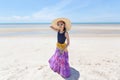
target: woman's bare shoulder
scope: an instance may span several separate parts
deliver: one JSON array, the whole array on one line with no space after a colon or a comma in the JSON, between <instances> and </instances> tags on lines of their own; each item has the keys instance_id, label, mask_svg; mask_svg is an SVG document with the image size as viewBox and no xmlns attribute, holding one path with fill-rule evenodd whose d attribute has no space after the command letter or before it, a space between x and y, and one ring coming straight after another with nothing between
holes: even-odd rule
<instances>
[{"instance_id":1,"label":"woman's bare shoulder","mask_svg":"<svg viewBox=\"0 0 120 80\"><path fill-rule=\"evenodd\" d=\"M69 34L66 30L65 35L67 38L69 35Z\"/></svg>"}]
</instances>

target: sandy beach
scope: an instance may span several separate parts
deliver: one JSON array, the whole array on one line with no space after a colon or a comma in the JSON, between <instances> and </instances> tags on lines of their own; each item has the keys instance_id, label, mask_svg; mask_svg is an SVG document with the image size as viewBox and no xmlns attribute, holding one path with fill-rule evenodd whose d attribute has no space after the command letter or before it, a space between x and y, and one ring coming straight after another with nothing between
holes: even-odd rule
<instances>
[{"instance_id":1,"label":"sandy beach","mask_svg":"<svg viewBox=\"0 0 120 80\"><path fill-rule=\"evenodd\" d=\"M69 61L71 68L71 72L72 74L70 78L66 79L62 78L61 76L56 73L53 72L49 67L48 60L54 53L56 42L56 37L5 37L3 38L4 37L0 38L0 80L119 80L120 78L120 52L120 37L71 37L71 43L69 47Z\"/></svg>"},{"instance_id":2,"label":"sandy beach","mask_svg":"<svg viewBox=\"0 0 120 80\"><path fill-rule=\"evenodd\" d=\"M57 39L56 38L56 32L55 32L49 28L49 25L44 25L44 27L39 25L33 25L29 27L31 25L19 25L17 26L19 27L4 28L0 28L0 64L0 80L120 80L120 53L120 30L119 25L74 25L74 26L70 32L70 46L68 47L69 53L69 61L71 69L71 77L70 77L66 79L63 78L58 74L52 71L49 66L48 61L50 58L54 53L56 46ZM13 25L8 25L7 27L11 26ZM22 27L24 26L29 26L27 27Z\"/></svg>"},{"instance_id":3,"label":"sandy beach","mask_svg":"<svg viewBox=\"0 0 120 80\"><path fill-rule=\"evenodd\" d=\"M0 80L120 80L120 0L1 0L0 3Z\"/></svg>"}]
</instances>

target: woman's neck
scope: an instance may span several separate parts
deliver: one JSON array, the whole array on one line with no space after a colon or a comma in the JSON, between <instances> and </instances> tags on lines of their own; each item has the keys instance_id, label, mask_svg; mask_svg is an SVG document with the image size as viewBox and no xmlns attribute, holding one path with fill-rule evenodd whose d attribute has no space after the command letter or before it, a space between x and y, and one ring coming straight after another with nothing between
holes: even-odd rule
<instances>
[{"instance_id":1,"label":"woman's neck","mask_svg":"<svg viewBox=\"0 0 120 80\"><path fill-rule=\"evenodd\" d=\"M62 29L59 30L61 33L65 31Z\"/></svg>"}]
</instances>

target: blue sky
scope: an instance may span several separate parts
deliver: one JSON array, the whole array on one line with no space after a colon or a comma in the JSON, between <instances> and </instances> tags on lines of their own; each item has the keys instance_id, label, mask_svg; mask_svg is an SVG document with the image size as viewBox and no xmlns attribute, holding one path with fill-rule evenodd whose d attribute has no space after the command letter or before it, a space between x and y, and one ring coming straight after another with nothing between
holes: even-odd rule
<instances>
[{"instance_id":1,"label":"blue sky","mask_svg":"<svg viewBox=\"0 0 120 80\"><path fill-rule=\"evenodd\" d=\"M13 23L15 22L20 23L24 22L24 23L28 22L26 23L33 22L31 23L42 22L50 22L54 19L60 17L64 17L68 18L73 22L120 22L120 0L0 0L0 23Z\"/></svg>"}]
</instances>

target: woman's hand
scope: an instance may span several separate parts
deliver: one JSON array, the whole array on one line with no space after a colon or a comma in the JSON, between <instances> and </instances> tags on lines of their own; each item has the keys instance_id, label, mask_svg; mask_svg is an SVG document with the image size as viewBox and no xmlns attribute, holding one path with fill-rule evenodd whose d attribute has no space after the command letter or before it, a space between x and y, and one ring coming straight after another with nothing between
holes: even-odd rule
<instances>
[{"instance_id":1,"label":"woman's hand","mask_svg":"<svg viewBox=\"0 0 120 80\"><path fill-rule=\"evenodd\" d=\"M53 29L53 26L51 26L49 27Z\"/></svg>"},{"instance_id":2,"label":"woman's hand","mask_svg":"<svg viewBox=\"0 0 120 80\"><path fill-rule=\"evenodd\" d=\"M63 54L64 52L64 50L60 50L60 53Z\"/></svg>"},{"instance_id":3,"label":"woman's hand","mask_svg":"<svg viewBox=\"0 0 120 80\"><path fill-rule=\"evenodd\" d=\"M49 27L56 31L60 30L52 26Z\"/></svg>"}]
</instances>

